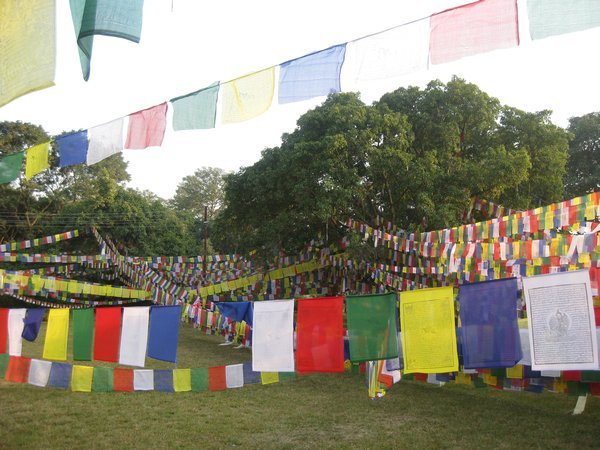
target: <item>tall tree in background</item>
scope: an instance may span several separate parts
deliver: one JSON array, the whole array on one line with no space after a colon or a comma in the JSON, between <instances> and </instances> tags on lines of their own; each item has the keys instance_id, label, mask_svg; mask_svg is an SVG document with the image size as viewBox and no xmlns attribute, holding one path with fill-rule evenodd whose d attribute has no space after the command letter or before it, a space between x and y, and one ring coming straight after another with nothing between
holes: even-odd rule
<instances>
[{"instance_id":1,"label":"tall tree in background","mask_svg":"<svg viewBox=\"0 0 600 450\"><path fill-rule=\"evenodd\" d=\"M222 205L223 199L223 192L225 171L219 168L209 167L203 167L195 171L193 175L188 175L179 183L171 203L175 210L191 212L196 218L202 218L204 214L204 208L206 205L209 220L213 219Z\"/></svg>"},{"instance_id":2,"label":"tall tree in background","mask_svg":"<svg viewBox=\"0 0 600 450\"><path fill-rule=\"evenodd\" d=\"M600 188L600 112L593 112L580 117L574 117L569 120L569 125L568 130L573 134L573 139L570 144L569 151L568 168L565 185L567 197L571 198L599 190Z\"/></svg>"}]
</instances>

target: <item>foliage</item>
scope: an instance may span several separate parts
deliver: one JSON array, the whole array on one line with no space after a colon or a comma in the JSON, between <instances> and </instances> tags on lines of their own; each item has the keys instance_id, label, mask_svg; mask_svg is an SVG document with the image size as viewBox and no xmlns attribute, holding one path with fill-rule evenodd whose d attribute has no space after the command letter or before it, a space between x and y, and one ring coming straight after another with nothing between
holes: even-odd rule
<instances>
[{"instance_id":1,"label":"foliage","mask_svg":"<svg viewBox=\"0 0 600 450\"><path fill-rule=\"evenodd\" d=\"M596 191L600 189L600 112L593 112L580 117L570 118L568 130L573 134L573 139L570 144L567 176L565 181L565 185L568 199Z\"/></svg>"},{"instance_id":2,"label":"foliage","mask_svg":"<svg viewBox=\"0 0 600 450\"><path fill-rule=\"evenodd\" d=\"M192 214L195 218L203 219L204 215L204 208L207 207L207 217L209 221L213 220L222 205L224 180L225 171L219 168L209 167L204 167L195 171L193 175L185 176L178 185L176 192L171 202L174 209L178 211L186 211Z\"/></svg>"}]
</instances>

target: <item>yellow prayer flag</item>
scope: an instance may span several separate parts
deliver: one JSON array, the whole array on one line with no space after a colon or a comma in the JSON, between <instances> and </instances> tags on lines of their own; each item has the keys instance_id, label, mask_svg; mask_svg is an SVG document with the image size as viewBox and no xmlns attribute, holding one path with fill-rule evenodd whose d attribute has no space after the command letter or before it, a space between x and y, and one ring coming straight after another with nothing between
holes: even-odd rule
<instances>
[{"instance_id":1,"label":"yellow prayer flag","mask_svg":"<svg viewBox=\"0 0 600 450\"><path fill-rule=\"evenodd\" d=\"M48 158L50 143L50 141L34 146L26 150L26 159L25 178L28 180L35 175L41 172L49 167Z\"/></svg>"},{"instance_id":2,"label":"yellow prayer flag","mask_svg":"<svg viewBox=\"0 0 600 450\"><path fill-rule=\"evenodd\" d=\"M267 69L244 76L228 82L222 85L223 98L222 103L222 115L221 119L222 123L235 123L245 121L253 118L267 111L271 104L274 91L275 68L272 67Z\"/></svg>"},{"instance_id":3,"label":"yellow prayer flag","mask_svg":"<svg viewBox=\"0 0 600 450\"><path fill-rule=\"evenodd\" d=\"M523 366L519 364L516 365L510 368L506 368L506 378L517 379L522 379L523 377Z\"/></svg>"},{"instance_id":4,"label":"yellow prayer flag","mask_svg":"<svg viewBox=\"0 0 600 450\"><path fill-rule=\"evenodd\" d=\"M69 315L70 309L66 308L59 309L50 309L48 318L48 322L43 352L43 359L58 360L62 361L66 360L67 354L67 344L69 324Z\"/></svg>"},{"instance_id":5,"label":"yellow prayer flag","mask_svg":"<svg viewBox=\"0 0 600 450\"><path fill-rule=\"evenodd\" d=\"M279 373L277 372L261 372L261 382L263 385L267 384L278 383L279 381Z\"/></svg>"},{"instance_id":6,"label":"yellow prayer flag","mask_svg":"<svg viewBox=\"0 0 600 450\"><path fill-rule=\"evenodd\" d=\"M72 369L71 388L73 392L91 392L92 386L94 367L90 366L73 365Z\"/></svg>"},{"instance_id":7,"label":"yellow prayer flag","mask_svg":"<svg viewBox=\"0 0 600 450\"><path fill-rule=\"evenodd\" d=\"M191 391L191 369L173 369L173 383L175 392L184 392Z\"/></svg>"},{"instance_id":8,"label":"yellow prayer flag","mask_svg":"<svg viewBox=\"0 0 600 450\"><path fill-rule=\"evenodd\" d=\"M402 292L400 299L400 313L402 336L402 347L405 365L404 373L435 373L456 372L458 368L458 359L455 326L453 287L442 287Z\"/></svg>"},{"instance_id":9,"label":"yellow prayer flag","mask_svg":"<svg viewBox=\"0 0 600 450\"><path fill-rule=\"evenodd\" d=\"M462 372L458 372L455 377L455 383L458 384L467 385L471 385L472 383L471 376Z\"/></svg>"}]
</instances>

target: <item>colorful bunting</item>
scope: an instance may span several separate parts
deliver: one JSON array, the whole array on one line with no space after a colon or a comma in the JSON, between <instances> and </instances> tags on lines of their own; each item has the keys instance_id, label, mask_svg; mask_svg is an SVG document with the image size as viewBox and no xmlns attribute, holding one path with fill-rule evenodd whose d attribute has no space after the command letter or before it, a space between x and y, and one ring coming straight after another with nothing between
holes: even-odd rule
<instances>
[{"instance_id":1,"label":"colorful bunting","mask_svg":"<svg viewBox=\"0 0 600 450\"><path fill-rule=\"evenodd\" d=\"M152 358L164 361L176 363L177 359L177 351L179 324L181 313L181 306L152 306L150 314L150 325L148 339L147 355Z\"/></svg>"},{"instance_id":2,"label":"colorful bunting","mask_svg":"<svg viewBox=\"0 0 600 450\"><path fill-rule=\"evenodd\" d=\"M0 159L0 184L10 183L18 178L21 171L25 154L25 151L20 151L5 156Z\"/></svg>"},{"instance_id":3,"label":"colorful bunting","mask_svg":"<svg viewBox=\"0 0 600 450\"><path fill-rule=\"evenodd\" d=\"M279 372L294 371L293 325L294 307L294 300L277 300L271 301L256 302L254 306L254 321L252 345L252 359L254 371L264 371Z\"/></svg>"},{"instance_id":4,"label":"colorful bunting","mask_svg":"<svg viewBox=\"0 0 600 450\"><path fill-rule=\"evenodd\" d=\"M94 309L90 308L85 309L79 309L73 310L73 359L76 361L88 361L92 359L92 353L94 333Z\"/></svg>"},{"instance_id":5,"label":"colorful bunting","mask_svg":"<svg viewBox=\"0 0 600 450\"><path fill-rule=\"evenodd\" d=\"M209 129L215 127L218 94L220 85L217 81L209 86L198 91L182 96L174 98L170 100L173 106L173 128L175 131L197 129Z\"/></svg>"},{"instance_id":6,"label":"colorful bunting","mask_svg":"<svg viewBox=\"0 0 600 450\"><path fill-rule=\"evenodd\" d=\"M222 105L222 115L221 120L223 124L235 123L249 120L267 111L271 104L273 95L275 71L274 66L267 69L244 76L228 82L222 85L223 94Z\"/></svg>"},{"instance_id":7,"label":"colorful bunting","mask_svg":"<svg viewBox=\"0 0 600 450\"><path fill-rule=\"evenodd\" d=\"M59 167L65 167L73 165L82 164L86 163L88 147L88 135L87 130L58 137L55 141L57 144L60 158Z\"/></svg>"},{"instance_id":8,"label":"colorful bunting","mask_svg":"<svg viewBox=\"0 0 600 450\"><path fill-rule=\"evenodd\" d=\"M148 337L148 330L150 307L138 307L124 308L123 312L119 359L119 364L133 366L144 367Z\"/></svg>"},{"instance_id":9,"label":"colorful bunting","mask_svg":"<svg viewBox=\"0 0 600 450\"><path fill-rule=\"evenodd\" d=\"M65 361L67 358L67 346L69 323L70 309L50 309L43 352L43 358L45 359Z\"/></svg>"},{"instance_id":10,"label":"colorful bunting","mask_svg":"<svg viewBox=\"0 0 600 450\"><path fill-rule=\"evenodd\" d=\"M92 128L88 130L89 141L86 159L86 164L91 165L95 164L112 155L121 152L123 148L123 117L115 120Z\"/></svg>"},{"instance_id":11,"label":"colorful bunting","mask_svg":"<svg viewBox=\"0 0 600 450\"><path fill-rule=\"evenodd\" d=\"M532 39L541 39L546 37L585 30L591 28L600 26L600 4L595 0L569 0L568 2L559 0L528 0L527 4L529 23L530 35Z\"/></svg>"},{"instance_id":12,"label":"colorful bunting","mask_svg":"<svg viewBox=\"0 0 600 450\"><path fill-rule=\"evenodd\" d=\"M121 307L109 307L105 308L96 308L94 344L94 359L97 360L111 362L118 362L119 356L119 349L121 325Z\"/></svg>"},{"instance_id":13,"label":"colorful bunting","mask_svg":"<svg viewBox=\"0 0 600 450\"><path fill-rule=\"evenodd\" d=\"M125 147L127 149L143 149L154 146L161 146L166 128L167 103L166 102L150 108L134 113L129 116L128 132Z\"/></svg>"}]
</instances>

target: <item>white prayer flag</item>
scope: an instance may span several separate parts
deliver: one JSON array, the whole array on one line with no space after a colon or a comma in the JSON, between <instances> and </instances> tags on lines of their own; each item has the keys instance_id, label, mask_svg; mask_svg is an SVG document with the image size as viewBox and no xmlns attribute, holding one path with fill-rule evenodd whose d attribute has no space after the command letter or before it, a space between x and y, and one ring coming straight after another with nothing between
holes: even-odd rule
<instances>
[{"instance_id":1,"label":"white prayer flag","mask_svg":"<svg viewBox=\"0 0 600 450\"><path fill-rule=\"evenodd\" d=\"M86 163L88 165L93 165L114 154L121 152L124 146L123 129L123 117L113 121L88 129L89 142Z\"/></svg>"},{"instance_id":2,"label":"white prayer flag","mask_svg":"<svg viewBox=\"0 0 600 450\"><path fill-rule=\"evenodd\" d=\"M141 369L137 370L134 370L134 391L149 391L154 390L154 371L147 369Z\"/></svg>"},{"instance_id":3,"label":"white prayer flag","mask_svg":"<svg viewBox=\"0 0 600 450\"><path fill-rule=\"evenodd\" d=\"M49 377L52 363L49 361L40 360L36 359L31 359L30 365L28 379L29 384L41 387L46 387Z\"/></svg>"},{"instance_id":4,"label":"white prayer flag","mask_svg":"<svg viewBox=\"0 0 600 450\"><path fill-rule=\"evenodd\" d=\"M227 388L239 388L244 386L243 375L243 364L237 364L235 365L230 365L226 366L226 384Z\"/></svg>"},{"instance_id":5,"label":"white prayer flag","mask_svg":"<svg viewBox=\"0 0 600 450\"><path fill-rule=\"evenodd\" d=\"M9 351L9 355L14 356L21 356L22 350L22 334L24 327L24 320L27 309L25 308L21 308L17 309L10 309L8 317L8 331Z\"/></svg>"},{"instance_id":6,"label":"white prayer flag","mask_svg":"<svg viewBox=\"0 0 600 450\"><path fill-rule=\"evenodd\" d=\"M293 323L294 300L276 300L274 301L263 301L254 303L253 334L252 347L253 371L264 372L294 372Z\"/></svg>"},{"instance_id":7,"label":"white prayer flag","mask_svg":"<svg viewBox=\"0 0 600 450\"><path fill-rule=\"evenodd\" d=\"M133 366L144 367L148 337L149 314L150 308L148 305L143 307L133 307L123 308L123 314L120 347L119 360L119 364Z\"/></svg>"}]
</instances>

